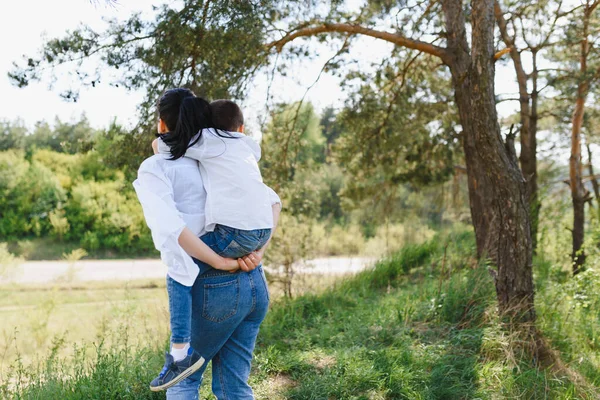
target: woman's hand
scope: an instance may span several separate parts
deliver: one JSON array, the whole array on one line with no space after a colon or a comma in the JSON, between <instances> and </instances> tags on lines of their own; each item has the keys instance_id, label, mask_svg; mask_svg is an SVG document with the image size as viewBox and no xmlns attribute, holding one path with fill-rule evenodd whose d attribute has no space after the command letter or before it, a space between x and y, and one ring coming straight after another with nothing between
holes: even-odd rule
<instances>
[{"instance_id":1,"label":"woman's hand","mask_svg":"<svg viewBox=\"0 0 600 400\"><path fill-rule=\"evenodd\" d=\"M246 272L252 271L261 264L264 252L262 249L249 254L248 255L238 259L237 262L240 269Z\"/></svg>"}]
</instances>

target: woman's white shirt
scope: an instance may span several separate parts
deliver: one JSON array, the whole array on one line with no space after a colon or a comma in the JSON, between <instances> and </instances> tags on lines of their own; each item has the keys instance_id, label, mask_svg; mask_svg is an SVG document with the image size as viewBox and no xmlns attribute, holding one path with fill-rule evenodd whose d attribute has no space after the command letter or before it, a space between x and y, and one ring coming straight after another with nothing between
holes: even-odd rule
<instances>
[{"instance_id":1,"label":"woman's white shirt","mask_svg":"<svg viewBox=\"0 0 600 400\"><path fill-rule=\"evenodd\" d=\"M147 224L151 231L154 244L157 250L161 251L161 259L168 267L168 273L171 278L186 286L192 286L198 274L199 269L192 259L181 247L178 242L178 238L186 225L195 235L200 236L204 234L206 193L196 160L184 157L176 160L168 160L169 156L159 154L146 159L141 165L138 171L138 178L133 184L142 207Z\"/></svg>"}]
</instances>

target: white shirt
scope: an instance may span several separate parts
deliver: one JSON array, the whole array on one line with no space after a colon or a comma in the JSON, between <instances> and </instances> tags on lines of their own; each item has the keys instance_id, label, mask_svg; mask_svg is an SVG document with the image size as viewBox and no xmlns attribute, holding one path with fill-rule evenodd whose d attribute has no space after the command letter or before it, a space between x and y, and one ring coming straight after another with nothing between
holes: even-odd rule
<instances>
[{"instance_id":1,"label":"white shirt","mask_svg":"<svg viewBox=\"0 0 600 400\"><path fill-rule=\"evenodd\" d=\"M157 250L161 251L161 258L168 268L168 276L185 286L192 286L199 272L199 268L192 259L181 247L178 242L178 238L186 226L199 237L205 233L205 205L207 196L199 170L197 161L186 157L175 160L168 160L168 156L159 154L146 159L141 165L138 171L138 178L133 184L142 207L147 224L151 230L153 241ZM275 192L268 188L271 204L282 203Z\"/></svg>"},{"instance_id":2,"label":"white shirt","mask_svg":"<svg viewBox=\"0 0 600 400\"><path fill-rule=\"evenodd\" d=\"M219 136L213 128L203 130L199 140L186 151L185 157L198 160L201 174L207 194L205 213L205 230L213 231L216 223L243 230L265 229L273 227L272 207L270 190L263 182L258 163L261 156L260 146L251 138L241 133L235 132L222 132L223 137ZM159 139L159 152L169 154L169 146ZM198 136L194 136L192 143L196 140Z\"/></svg>"}]
</instances>

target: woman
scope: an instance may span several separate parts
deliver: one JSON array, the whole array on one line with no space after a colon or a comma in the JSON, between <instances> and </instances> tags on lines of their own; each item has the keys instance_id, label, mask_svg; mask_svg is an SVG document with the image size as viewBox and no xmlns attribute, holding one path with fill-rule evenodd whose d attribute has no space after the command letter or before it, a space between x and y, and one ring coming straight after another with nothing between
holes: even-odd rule
<instances>
[{"instance_id":1,"label":"woman","mask_svg":"<svg viewBox=\"0 0 600 400\"><path fill-rule=\"evenodd\" d=\"M237 261L223 258L212 252L211 257L206 257L206 246L199 238L204 232L206 194L196 161L183 157L172 161L162 155L156 155L144 161L138 172L138 179L134 183L156 246L161 252L161 257L168 267L167 290L177 281L192 286L192 330L191 345L204 359L213 361L213 393L220 399L253 399L253 393L247 382L250 371L252 355L259 327L267 312L269 297L264 273L259 265L262 258L262 252L256 252ZM173 89L167 91L158 101L159 121L159 133L181 132L179 113L183 99L195 96L188 89ZM171 400L196 399L206 362L199 371L167 391L167 398ZM183 134L169 140L175 146L187 148L197 131ZM276 222L280 209L280 201L273 191L273 215ZM199 261L194 262L190 256L198 258L213 266L213 268Z\"/></svg>"}]
</instances>

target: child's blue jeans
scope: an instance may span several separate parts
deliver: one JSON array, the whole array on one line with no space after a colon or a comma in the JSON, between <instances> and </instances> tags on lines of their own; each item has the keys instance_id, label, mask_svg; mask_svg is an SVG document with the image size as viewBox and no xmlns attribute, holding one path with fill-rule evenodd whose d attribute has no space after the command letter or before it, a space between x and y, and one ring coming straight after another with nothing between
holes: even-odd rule
<instances>
[{"instance_id":1,"label":"child's blue jeans","mask_svg":"<svg viewBox=\"0 0 600 400\"><path fill-rule=\"evenodd\" d=\"M217 224L214 231L203 235L200 239L219 255L230 258L240 258L263 247L270 238L271 229L262 229L247 231ZM189 343L191 339L192 299L192 287L185 286L172 279L167 279L167 290L169 298L169 305L171 329L171 343ZM214 311L219 311L221 304L217 303L204 306ZM224 313L215 313L221 315Z\"/></svg>"}]
</instances>

